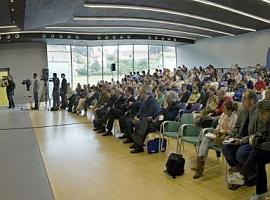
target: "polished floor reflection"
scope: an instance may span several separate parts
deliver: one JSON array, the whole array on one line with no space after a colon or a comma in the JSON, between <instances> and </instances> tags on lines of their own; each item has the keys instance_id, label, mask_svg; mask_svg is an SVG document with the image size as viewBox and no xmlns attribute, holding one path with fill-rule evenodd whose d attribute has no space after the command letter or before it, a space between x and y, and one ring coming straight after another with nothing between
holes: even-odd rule
<instances>
[{"instance_id":1,"label":"polished floor reflection","mask_svg":"<svg viewBox=\"0 0 270 200\"><path fill-rule=\"evenodd\" d=\"M170 140L169 148L166 153L149 155L145 152L140 154L130 155L128 145L122 144L120 140L113 137L103 137L92 131L91 125L88 120L66 112L49 112L41 111L39 112L30 112L33 126L37 126L59 124L65 124L83 122L83 124L70 125L46 128L41 128L35 129L37 138L45 164L49 178L56 200L136 200L140 199L155 200L172 200L176 199L193 200L206 200L210 199L229 200L233 200L246 199L255 192L255 188L242 187L236 191L230 191L226 189L225 176L225 167L223 159L217 160L214 152L210 152L210 156L206 165L205 174L201 179L194 181L192 178L193 173L190 168L195 158L195 152L192 146L186 145L183 154L187 161L185 175L174 180L163 173L167 157L175 148L174 140Z\"/></svg>"}]
</instances>

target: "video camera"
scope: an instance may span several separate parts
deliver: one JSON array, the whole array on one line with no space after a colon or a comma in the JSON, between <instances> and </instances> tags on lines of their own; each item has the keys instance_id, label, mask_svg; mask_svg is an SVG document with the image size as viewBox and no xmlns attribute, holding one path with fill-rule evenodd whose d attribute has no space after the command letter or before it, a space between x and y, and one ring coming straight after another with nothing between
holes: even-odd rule
<instances>
[{"instance_id":1,"label":"video camera","mask_svg":"<svg viewBox=\"0 0 270 200\"><path fill-rule=\"evenodd\" d=\"M49 69L48 68L44 68L42 69L41 80L47 82L49 79Z\"/></svg>"},{"instance_id":2,"label":"video camera","mask_svg":"<svg viewBox=\"0 0 270 200\"><path fill-rule=\"evenodd\" d=\"M49 80L49 82L53 82L57 79L55 78L49 78L48 82Z\"/></svg>"},{"instance_id":3,"label":"video camera","mask_svg":"<svg viewBox=\"0 0 270 200\"><path fill-rule=\"evenodd\" d=\"M8 77L6 76L2 76L2 79L0 79L0 87L6 87L8 82Z\"/></svg>"},{"instance_id":4,"label":"video camera","mask_svg":"<svg viewBox=\"0 0 270 200\"><path fill-rule=\"evenodd\" d=\"M26 85L27 91L30 91L31 81L30 79L27 79L22 81L22 85Z\"/></svg>"}]
</instances>

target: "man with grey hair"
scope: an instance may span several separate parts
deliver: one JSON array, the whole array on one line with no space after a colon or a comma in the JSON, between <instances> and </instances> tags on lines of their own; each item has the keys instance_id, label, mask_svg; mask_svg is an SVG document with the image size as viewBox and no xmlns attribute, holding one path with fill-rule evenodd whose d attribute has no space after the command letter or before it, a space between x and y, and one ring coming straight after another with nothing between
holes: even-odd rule
<instances>
[{"instance_id":1,"label":"man with grey hair","mask_svg":"<svg viewBox=\"0 0 270 200\"><path fill-rule=\"evenodd\" d=\"M135 140L134 139L132 136L132 130L134 130L133 127L135 127L135 131L138 130L139 125L142 120L147 119L153 119L157 116L160 111L160 107L154 96L152 94L152 88L146 85L144 85L140 88L139 93L139 97L142 101L140 105L140 109L139 111L132 120L127 120L125 125L127 132L128 133L126 133L128 137L131 136L131 139ZM136 148L131 152L134 153L143 152L143 150L142 146L133 146L133 148ZM125 142L123 143L128 143L129 141Z\"/></svg>"},{"instance_id":2,"label":"man with grey hair","mask_svg":"<svg viewBox=\"0 0 270 200\"><path fill-rule=\"evenodd\" d=\"M166 97L166 102L168 106L166 109L164 109L160 110L160 112L154 119L151 115L151 117L146 117L142 118L138 124L138 125L135 132L132 136L134 143L134 144L130 147L135 149L130 152L132 153L136 153L143 152L143 144L148 133L156 131L160 129L160 125L164 120L168 120L172 121L175 120L179 112L180 106L178 102L178 96L176 92L172 91L169 91Z\"/></svg>"},{"instance_id":3,"label":"man with grey hair","mask_svg":"<svg viewBox=\"0 0 270 200\"><path fill-rule=\"evenodd\" d=\"M259 118L258 112L256 110L256 105L257 101L256 94L253 90L247 90L244 94L242 99L243 103L243 108L239 111L238 116L234 130L230 134L225 142L222 147L223 153L228 163L231 167L231 171L239 171L242 167L247 159L253 147L249 143L249 137L263 130L264 128L264 124ZM229 184L228 187L229 189L234 190L239 187L234 185Z\"/></svg>"},{"instance_id":4,"label":"man with grey hair","mask_svg":"<svg viewBox=\"0 0 270 200\"><path fill-rule=\"evenodd\" d=\"M257 104L257 109L262 120L267 126L266 131L261 133L263 134L254 136L249 139L249 142L253 147L251 152L240 172L237 172L231 175L228 180L231 184L242 185L245 183L245 178L249 173L251 171L255 169L256 171L256 194L249 199L252 200L261 200L266 199L270 196L267 190L267 176L265 168L265 164L270 163L270 100L263 100Z\"/></svg>"}]
</instances>

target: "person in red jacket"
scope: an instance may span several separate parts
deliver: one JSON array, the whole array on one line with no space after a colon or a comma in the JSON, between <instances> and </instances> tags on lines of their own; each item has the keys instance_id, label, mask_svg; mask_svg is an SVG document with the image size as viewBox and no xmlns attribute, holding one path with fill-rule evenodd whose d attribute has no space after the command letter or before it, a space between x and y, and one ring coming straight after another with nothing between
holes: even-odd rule
<instances>
[{"instance_id":1,"label":"person in red jacket","mask_svg":"<svg viewBox=\"0 0 270 200\"><path fill-rule=\"evenodd\" d=\"M257 82L255 84L255 89L256 93L261 94L266 88L267 87L265 81L261 78L263 77L257 76Z\"/></svg>"}]
</instances>

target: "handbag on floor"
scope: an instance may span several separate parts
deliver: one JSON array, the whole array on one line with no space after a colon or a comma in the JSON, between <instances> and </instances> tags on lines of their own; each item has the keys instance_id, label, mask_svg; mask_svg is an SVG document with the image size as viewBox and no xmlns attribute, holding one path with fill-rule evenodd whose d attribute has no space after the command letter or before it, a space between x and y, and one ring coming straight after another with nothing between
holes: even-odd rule
<instances>
[{"instance_id":1,"label":"handbag on floor","mask_svg":"<svg viewBox=\"0 0 270 200\"><path fill-rule=\"evenodd\" d=\"M149 140L147 143L147 150L149 154L158 153L159 151L159 146L162 141L161 148L161 152L165 152L167 147L167 141L164 137L163 141L161 138L154 138L156 139Z\"/></svg>"},{"instance_id":2,"label":"handbag on floor","mask_svg":"<svg viewBox=\"0 0 270 200\"><path fill-rule=\"evenodd\" d=\"M168 173L174 179L177 177L175 176L180 176L184 174L184 170L185 160L181 154L171 153L167 161L166 166L166 170L164 172Z\"/></svg>"}]
</instances>

